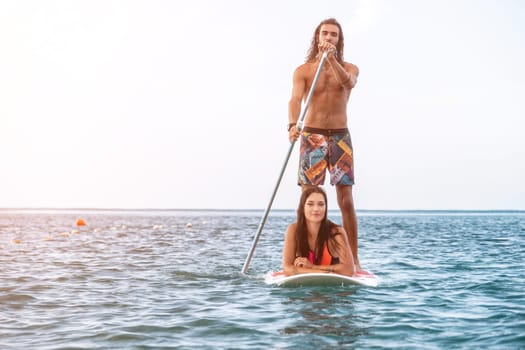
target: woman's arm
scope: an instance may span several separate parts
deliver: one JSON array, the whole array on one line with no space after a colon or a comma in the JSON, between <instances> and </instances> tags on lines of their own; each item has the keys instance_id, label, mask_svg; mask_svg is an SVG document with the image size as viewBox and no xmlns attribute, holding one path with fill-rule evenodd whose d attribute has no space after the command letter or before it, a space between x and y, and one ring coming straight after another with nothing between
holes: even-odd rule
<instances>
[{"instance_id":1,"label":"woman's arm","mask_svg":"<svg viewBox=\"0 0 525 350\"><path fill-rule=\"evenodd\" d=\"M330 246L331 251L334 251L339 260L338 264L331 265L333 272L344 275L353 276L355 272L355 268L353 256L347 239L346 239L346 233L342 227L338 227L338 233L332 238L334 241Z\"/></svg>"},{"instance_id":2,"label":"woman's arm","mask_svg":"<svg viewBox=\"0 0 525 350\"><path fill-rule=\"evenodd\" d=\"M283 246L282 263L283 271L287 276L297 274L297 270L294 265L295 256L296 252L296 242L295 237L296 223L294 223L289 225L285 233L284 245Z\"/></svg>"},{"instance_id":3,"label":"woman's arm","mask_svg":"<svg viewBox=\"0 0 525 350\"><path fill-rule=\"evenodd\" d=\"M285 238L284 242L283 251L282 265L284 274L288 276L298 274L316 272L322 272L320 271L330 272L332 266L324 266L314 265L308 261L307 257L296 257L296 223L294 223L289 225L285 234Z\"/></svg>"}]
</instances>

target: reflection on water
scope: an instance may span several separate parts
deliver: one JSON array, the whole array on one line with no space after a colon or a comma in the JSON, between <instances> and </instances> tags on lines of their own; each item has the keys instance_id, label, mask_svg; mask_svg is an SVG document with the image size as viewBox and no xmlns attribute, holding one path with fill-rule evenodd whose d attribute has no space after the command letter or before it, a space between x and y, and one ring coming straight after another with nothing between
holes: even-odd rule
<instances>
[{"instance_id":1,"label":"reflection on water","mask_svg":"<svg viewBox=\"0 0 525 350\"><path fill-rule=\"evenodd\" d=\"M287 298L281 302L286 309L295 311L296 318L292 325L288 325L281 330L282 334L289 335L316 336L310 338L314 339L319 337L338 345L345 345L354 344L360 336L368 334L368 327L364 326L362 321L355 312L354 303L357 301L351 297L355 295L358 287L350 287L350 289L338 290L339 289L349 287L341 287L319 288L313 287L305 290L295 291L288 293Z\"/></svg>"}]
</instances>

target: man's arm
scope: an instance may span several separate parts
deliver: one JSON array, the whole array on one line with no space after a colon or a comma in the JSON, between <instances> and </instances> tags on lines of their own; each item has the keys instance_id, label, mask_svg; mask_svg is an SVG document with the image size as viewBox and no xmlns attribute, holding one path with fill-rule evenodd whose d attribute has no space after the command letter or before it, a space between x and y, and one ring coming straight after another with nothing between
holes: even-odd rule
<instances>
[{"instance_id":1,"label":"man's arm","mask_svg":"<svg viewBox=\"0 0 525 350\"><path fill-rule=\"evenodd\" d=\"M288 121L292 124L298 121L301 109L301 104L304 97L305 83L304 75L303 75L301 67L298 67L295 71L293 77L293 85L291 98L289 102L288 115Z\"/></svg>"},{"instance_id":2,"label":"man's arm","mask_svg":"<svg viewBox=\"0 0 525 350\"><path fill-rule=\"evenodd\" d=\"M293 81L292 94L289 103L288 108L289 134L289 138L290 142L297 139L299 135L297 131L295 126L299 118L301 110L302 101L304 97L306 84L303 71L303 66L299 66L295 71L293 77Z\"/></svg>"},{"instance_id":3,"label":"man's arm","mask_svg":"<svg viewBox=\"0 0 525 350\"><path fill-rule=\"evenodd\" d=\"M349 90L355 87L357 82L357 78L359 73L357 66L345 62L344 66L339 63L333 55L328 55L328 63L330 64L331 68L337 79L345 89Z\"/></svg>"}]
</instances>

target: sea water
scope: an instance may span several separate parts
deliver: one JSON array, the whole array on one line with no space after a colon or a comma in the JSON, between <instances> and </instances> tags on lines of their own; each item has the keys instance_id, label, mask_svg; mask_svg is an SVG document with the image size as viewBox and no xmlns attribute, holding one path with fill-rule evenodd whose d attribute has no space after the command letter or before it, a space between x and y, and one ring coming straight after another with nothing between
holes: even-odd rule
<instances>
[{"instance_id":1,"label":"sea water","mask_svg":"<svg viewBox=\"0 0 525 350\"><path fill-rule=\"evenodd\" d=\"M240 273L261 219L262 211L204 211L176 210L154 211L76 210L1 210L0 215L0 349L330 349L334 348L379 349L525 349L525 212L358 212L360 261L363 267L374 272L382 281L377 288L351 286L280 288L264 285L263 276L267 271L280 269L283 238L286 225L294 220L294 211L271 211L246 275ZM340 223L340 213L331 210L329 218ZM80 216L87 222L85 227L74 226Z\"/></svg>"}]
</instances>

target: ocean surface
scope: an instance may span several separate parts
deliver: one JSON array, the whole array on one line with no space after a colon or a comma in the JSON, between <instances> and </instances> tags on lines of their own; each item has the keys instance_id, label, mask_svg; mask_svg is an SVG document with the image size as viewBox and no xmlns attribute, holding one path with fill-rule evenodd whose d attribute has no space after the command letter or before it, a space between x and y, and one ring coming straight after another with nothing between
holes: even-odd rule
<instances>
[{"instance_id":1,"label":"ocean surface","mask_svg":"<svg viewBox=\"0 0 525 350\"><path fill-rule=\"evenodd\" d=\"M282 243L285 228L294 218L294 211L271 211L246 275L240 273L261 219L263 211L163 210L0 210L0 349L340 349L525 349L525 212L373 212L358 212L360 261L363 267L375 273L382 281L376 288L352 286L281 288L266 286L263 279L265 272L280 269ZM339 213L331 210L330 219L340 223ZM87 227L75 227L79 217L86 221Z\"/></svg>"}]
</instances>

